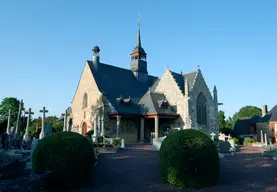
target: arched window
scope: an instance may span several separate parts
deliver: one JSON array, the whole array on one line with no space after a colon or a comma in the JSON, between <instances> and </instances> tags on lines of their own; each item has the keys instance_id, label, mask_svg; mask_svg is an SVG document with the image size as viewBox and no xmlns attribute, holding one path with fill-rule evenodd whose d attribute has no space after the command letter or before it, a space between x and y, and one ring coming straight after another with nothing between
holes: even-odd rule
<instances>
[{"instance_id":1,"label":"arched window","mask_svg":"<svg viewBox=\"0 0 277 192\"><path fill-rule=\"evenodd\" d=\"M87 108L88 100L88 96L86 92L83 97L83 103L82 101L83 109L86 108Z\"/></svg>"},{"instance_id":2,"label":"arched window","mask_svg":"<svg viewBox=\"0 0 277 192\"><path fill-rule=\"evenodd\" d=\"M196 108L197 112L197 123L200 125L207 125L207 102L206 98L202 92L198 95L197 100Z\"/></svg>"}]
</instances>

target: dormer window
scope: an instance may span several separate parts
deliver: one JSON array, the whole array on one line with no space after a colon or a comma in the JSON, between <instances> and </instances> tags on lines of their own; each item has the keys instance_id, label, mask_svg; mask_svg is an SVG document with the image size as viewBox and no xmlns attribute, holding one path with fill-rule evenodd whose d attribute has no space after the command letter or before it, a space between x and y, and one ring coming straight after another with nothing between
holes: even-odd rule
<instances>
[{"instance_id":1,"label":"dormer window","mask_svg":"<svg viewBox=\"0 0 277 192\"><path fill-rule=\"evenodd\" d=\"M169 106L168 101L169 100L164 99L162 100L157 101L159 108L168 108L168 104Z\"/></svg>"},{"instance_id":2,"label":"dormer window","mask_svg":"<svg viewBox=\"0 0 277 192\"><path fill-rule=\"evenodd\" d=\"M126 99L125 99L121 96L120 98L116 98L118 106L120 104L132 104L132 101L130 97Z\"/></svg>"}]
</instances>

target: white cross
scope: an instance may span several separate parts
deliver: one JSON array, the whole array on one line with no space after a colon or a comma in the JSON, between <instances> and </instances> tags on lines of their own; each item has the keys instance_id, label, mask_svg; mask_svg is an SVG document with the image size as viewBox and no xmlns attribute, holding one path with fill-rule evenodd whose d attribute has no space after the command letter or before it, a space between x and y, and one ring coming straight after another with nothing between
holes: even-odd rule
<instances>
[{"instance_id":1,"label":"white cross","mask_svg":"<svg viewBox=\"0 0 277 192\"><path fill-rule=\"evenodd\" d=\"M213 132L210 134L212 138L211 138L214 142L214 136L217 135Z\"/></svg>"}]
</instances>

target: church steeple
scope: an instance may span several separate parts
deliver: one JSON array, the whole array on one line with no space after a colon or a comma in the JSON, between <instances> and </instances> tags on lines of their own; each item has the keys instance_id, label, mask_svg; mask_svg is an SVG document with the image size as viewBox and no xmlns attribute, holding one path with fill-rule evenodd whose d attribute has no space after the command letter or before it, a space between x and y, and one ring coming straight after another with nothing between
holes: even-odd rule
<instances>
[{"instance_id":1,"label":"church steeple","mask_svg":"<svg viewBox=\"0 0 277 192\"><path fill-rule=\"evenodd\" d=\"M140 16L138 19L138 26L137 39L136 46L133 50L131 54L131 69L138 80L143 81L144 81L147 79L147 75L148 73L147 68L146 53L142 47L141 43L140 26Z\"/></svg>"}]
</instances>

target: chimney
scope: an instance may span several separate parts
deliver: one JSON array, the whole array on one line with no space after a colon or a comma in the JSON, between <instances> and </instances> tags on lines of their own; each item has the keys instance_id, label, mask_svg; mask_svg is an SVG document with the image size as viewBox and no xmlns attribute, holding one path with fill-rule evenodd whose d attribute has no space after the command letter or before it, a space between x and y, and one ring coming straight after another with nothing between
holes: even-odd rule
<instances>
[{"instance_id":1,"label":"chimney","mask_svg":"<svg viewBox=\"0 0 277 192\"><path fill-rule=\"evenodd\" d=\"M262 105L262 117L266 115L268 113L267 106L268 105Z\"/></svg>"},{"instance_id":2,"label":"chimney","mask_svg":"<svg viewBox=\"0 0 277 192\"><path fill-rule=\"evenodd\" d=\"M99 60L99 54L100 50L98 46L96 46L92 49L93 53L93 55L92 62L95 70L96 72L99 66L100 61Z\"/></svg>"}]
</instances>

